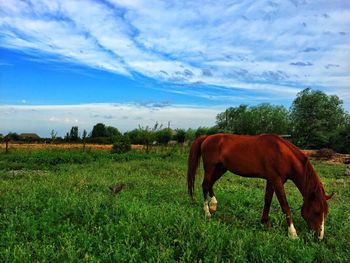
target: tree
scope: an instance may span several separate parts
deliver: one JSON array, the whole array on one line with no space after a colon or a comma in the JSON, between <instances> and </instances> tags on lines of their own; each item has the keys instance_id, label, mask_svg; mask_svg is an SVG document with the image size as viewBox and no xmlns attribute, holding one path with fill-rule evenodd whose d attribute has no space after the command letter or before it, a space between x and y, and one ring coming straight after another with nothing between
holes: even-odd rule
<instances>
[{"instance_id":1,"label":"tree","mask_svg":"<svg viewBox=\"0 0 350 263\"><path fill-rule=\"evenodd\" d=\"M317 148L328 147L330 146L330 137L338 131L346 126L347 115L342 106L343 102L335 95L327 95L323 92L318 90L315 91L308 88L299 93L293 102L290 111L290 117L292 124L292 135L297 145L301 147L313 149Z\"/></svg>"},{"instance_id":2,"label":"tree","mask_svg":"<svg viewBox=\"0 0 350 263\"><path fill-rule=\"evenodd\" d=\"M231 107L225 110L225 112L219 113L216 118L216 124L219 130L223 132L239 134L249 134L250 130L250 123L249 119L248 106L246 105L241 105L238 107Z\"/></svg>"},{"instance_id":3,"label":"tree","mask_svg":"<svg viewBox=\"0 0 350 263\"><path fill-rule=\"evenodd\" d=\"M237 134L256 135L265 133L284 134L289 132L289 126L288 111L282 106L277 106L271 105L267 103L264 103L259 105L250 107L246 105L241 105L238 107L231 107L227 109L223 112L218 114L216 118L216 126L218 131Z\"/></svg>"},{"instance_id":4,"label":"tree","mask_svg":"<svg viewBox=\"0 0 350 263\"><path fill-rule=\"evenodd\" d=\"M282 106L277 106L271 105L267 103L264 103L257 106L251 107L249 110L249 115L250 125L249 134L254 135L266 133L269 134L284 134L289 133L290 128L289 121L288 112L286 108Z\"/></svg>"},{"instance_id":5,"label":"tree","mask_svg":"<svg viewBox=\"0 0 350 263\"><path fill-rule=\"evenodd\" d=\"M140 129L135 129L125 133L124 135L127 135L129 138L132 144L143 144L143 140L142 138Z\"/></svg>"},{"instance_id":6,"label":"tree","mask_svg":"<svg viewBox=\"0 0 350 263\"><path fill-rule=\"evenodd\" d=\"M10 132L3 138L3 142L4 141L6 146L5 147L5 152L8 153L9 151L8 145L10 141L19 141L20 137L17 133L11 132Z\"/></svg>"},{"instance_id":7,"label":"tree","mask_svg":"<svg viewBox=\"0 0 350 263\"><path fill-rule=\"evenodd\" d=\"M213 126L209 128L208 127L206 134L207 135L211 135L216 134L220 132L217 126Z\"/></svg>"},{"instance_id":8,"label":"tree","mask_svg":"<svg viewBox=\"0 0 350 263\"><path fill-rule=\"evenodd\" d=\"M93 128L91 133L91 137L93 138L102 137L106 137L108 136L106 126L102 123L97 123Z\"/></svg>"},{"instance_id":9,"label":"tree","mask_svg":"<svg viewBox=\"0 0 350 263\"><path fill-rule=\"evenodd\" d=\"M109 143L113 143L119 140L120 137L122 137L122 135L117 128L110 126L109 125L106 129L109 142Z\"/></svg>"},{"instance_id":10,"label":"tree","mask_svg":"<svg viewBox=\"0 0 350 263\"><path fill-rule=\"evenodd\" d=\"M202 135L207 135L209 128L205 127L198 127L196 131L195 132L195 136L196 138Z\"/></svg>"},{"instance_id":11,"label":"tree","mask_svg":"<svg viewBox=\"0 0 350 263\"><path fill-rule=\"evenodd\" d=\"M79 141L78 126L73 126L70 131L69 136L69 141L72 142L77 142Z\"/></svg>"},{"instance_id":12,"label":"tree","mask_svg":"<svg viewBox=\"0 0 350 263\"><path fill-rule=\"evenodd\" d=\"M10 132L4 137L6 137L11 141L18 141L20 140L20 136L15 132Z\"/></svg>"},{"instance_id":13,"label":"tree","mask_svg":"<svg viewBox=\"0 0 350 263\"><path fill-rule=\"evenodd\" d=\"M196 131L193 129L190 128L186 131L185 140L191 142L195 140L196 136Z\"/></svg>"},{"instance_id":14,"label":"tree","mask_svg":"<svg viewBox=\"0 0 350 263\"><path fill-rule=\"evenodd\" d=\"M176 129L176 134L174 135L174 139L179 143L181 144L184 143L186 136L186 131L183 129Z\"/></svg>"},{"instance_id":15,"label":"tree","mask_svg":"<svg viewBox=\"0 0 350 263\"><path fill-rule=\"evenodd\" d=\"M85 142L87 136L87 132L84 128L84 130L82 134L82 141Z\"/></svg>"},{"instance_id":16,"label":"tree","mask_svg":"<svg viewBox=\"0 0 350 263\"><path fill-rule=\"evenodd\" d=\"M118 138L118 137L122 136L122 135L117 128L110 126L105 126L105 124L101 123L97 123L93 128L91 133L89 137L89 141L96 143L106 144L110 144L115 142Z\"/></svg>"},{"instance_id":17,"label":"tree","mask_svg":"<svg viewBox=\"0 0 350 263\"><path fill-rule=\"evenodd\" d=\"M84 130L82 134L83 149L83 151L85 151L86 141L87 136L87 132L84 128Z\"/></svg>"},{"instance_id":18,"label":"tree","mask_svg":"<svg viewBox=\"0 0 350 263\"><path fill-rule=\"evenodd\" d=\"M172 130L169 128L166 128L162 129L156 132L156 139L159 144L166 144L171 140L172 136Z\"/></svg>"},{"instance_id":19,"label":"tree","mask_svg":"<svg viewBox=\"0 0 350 263\"><path fill-rule=\"evenodd\" d=\"M51 138L51 143L54 143L57 137L57 132L53 129L52 129L50 134Z\"/></svg>"},{"instance_id":20,"label":"tree","mask_svg":"<svg viewBox=\"0 0 350 263\"><path fill-rule=\"evenodd\" d=\"M344 127L339 128L335 133L333 133L330 137L330 148L331 148L340 153L350 153L350 124L348 124Z\"/></svg>"},{"instance_id":21,"label":"tree","mask_svg":"<svg viewBox=\"0 0 350 263\"><path fill-rule=\"evenodd\" d=\"M150 126L143 127L139 125L139 129L138 134L139 132L140 139L142 143L140 144L146 145L146 151L148 154L150 146L155 140L156 138L156 131L161 128L161 125L158 129L158 123L155 123L154 127L152 128L148 127Z\"/></svg>"},{"instance_id":22,"label":"tree","mask_svg":"<svg viewBox=\"0 0 350 263\"><path fill-rule=\"evenodd\" d=\"M109 137L114 137L118 136L118 137L122 135L117 128L110 126L109 125L106 129L106 135Z\"/></svg>"},{"instance_id":23,"label":"tree","mask_svg":"<svg viewBox=\"0 0 350 263\"><path fill-rule=\"evenodd\" d=\"M70 136L69 132L67 132L64 138L65 141L68 142L70 141Z\"/></svg>"}]
</instances>

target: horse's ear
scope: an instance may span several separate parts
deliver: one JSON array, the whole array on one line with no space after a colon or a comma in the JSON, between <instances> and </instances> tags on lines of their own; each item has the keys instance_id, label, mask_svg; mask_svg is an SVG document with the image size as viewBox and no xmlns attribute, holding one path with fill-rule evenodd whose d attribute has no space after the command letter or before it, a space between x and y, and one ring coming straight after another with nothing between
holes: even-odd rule
<instances>
[{"instance_id":1,"label":"horse's ear","mask_svg":"<svg viewBox=\"0 0 350 263\"><path fill-rule=\"evenodd\" d=\"M333 193L329 195L325 195L326 197L327 202L329 200L333 197L335 193L333 191Z\"/></svg>"}]
</instances>

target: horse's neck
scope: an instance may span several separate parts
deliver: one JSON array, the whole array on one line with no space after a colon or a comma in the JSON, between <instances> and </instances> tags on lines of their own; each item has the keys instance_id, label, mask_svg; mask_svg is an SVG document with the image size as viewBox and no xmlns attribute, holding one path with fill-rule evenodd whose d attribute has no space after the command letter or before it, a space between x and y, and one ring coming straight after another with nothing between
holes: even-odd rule
<instances>
[{"instance_id":1,"label":"horse's neck","mask_svg":"<svg viewBox=\"0 0 350 263\"><path fill-rule=\"evenodd\" d=\"M296 186L303 197L303 198L305 201L308 195L308 192L305 190L307 189L305 184L302 179L301 181L300 179L298 180L294 179L296 180L292 180Z\"/></svg>"}]
</instances>

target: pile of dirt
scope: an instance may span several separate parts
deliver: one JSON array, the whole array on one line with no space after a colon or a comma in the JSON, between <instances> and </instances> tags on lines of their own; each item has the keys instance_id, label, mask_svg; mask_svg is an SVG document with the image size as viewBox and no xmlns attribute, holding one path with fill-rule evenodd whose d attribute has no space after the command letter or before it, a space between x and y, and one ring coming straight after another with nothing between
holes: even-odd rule
<instances>
[{"instance_id":1,"label":"pile of dirt","mask_svg":"<svg viewBox=\"0 0 350 263\"><path fill-rule=\"evenodd\" d=\"M346 154L334 153L330 158L326 160L322 158L319 158L318 155L317 150L303 150L303 153L308 157L311 159L321 160L327 162L327 163L340 164L350 164L350 154Z\"/></svg>"}]
</instances>

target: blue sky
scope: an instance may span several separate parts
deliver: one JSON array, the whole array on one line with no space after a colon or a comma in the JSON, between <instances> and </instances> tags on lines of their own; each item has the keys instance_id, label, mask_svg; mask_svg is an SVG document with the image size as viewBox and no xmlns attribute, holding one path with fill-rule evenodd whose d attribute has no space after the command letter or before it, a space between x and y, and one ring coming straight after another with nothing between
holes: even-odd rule
<instances>
[{"instance_id":1,"label":"blue sky","mask_svg":"<svg viewBox=\"0 0 350 263\"><path fill-rule=\"evenodd\" d=\"M317 1L301 0L279 1L169 1L113 0L93 1L49 0L23 1L7 0L0 3L0 133L15 132L34 132L47 137L53 128L63 135L73 124L89 131L96 122L103 122L125 131L141 125L152 125L157 121L165 124L170 120L173 128L183 128L214 125L216 114L228 107L243 104L254 105L265 102L289 107L298 92L307 87L338 95L344 102L345 109L350 110L350 1Z\"/></svg>"}]
</instances>

